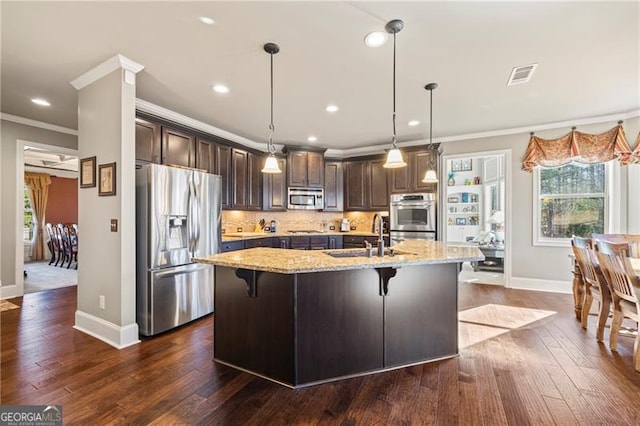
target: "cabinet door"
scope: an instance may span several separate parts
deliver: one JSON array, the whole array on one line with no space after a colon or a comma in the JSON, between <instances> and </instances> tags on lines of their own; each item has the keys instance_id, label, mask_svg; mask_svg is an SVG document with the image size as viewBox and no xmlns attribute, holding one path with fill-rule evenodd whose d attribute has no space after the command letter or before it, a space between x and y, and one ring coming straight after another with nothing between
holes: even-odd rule
<instances>
[{"instance_id":1,"label":"cabinet door","mask_svg":"<svg viewBox=\"0 0 640 426\"><path fill-rule=\"evenodd\" d=\"M291 187L307 187L307 152L295 151L291 151L288 155L288 185Z\"/></svg>"},{"instance_id":2,"label":"cabinet door","mask_svg":"<svg viewBox=\"0 0 640 426\"><path fill-rule=\"evenodd\" d=\"M247 152L239 149L232 148L232 174L233 178L232 197L232 209L247 209L248 205L247 194L247 183L248 169Z\"/></svg>"},{"instance_id":3,"label":"cabinet door","mask_svg":"<svg viewBox=\"0 0 640 426\"><path fill-rule=\"evenodd\" d=\"M432 152L427 151L413 152L412 155L411 161L412 167L412 178L413 190L417 192L421 191L424 192L433 192L437 191L437 184L431 183L423 183L422 180L425 176L427 170L428 170L430 162L432 158ZM437 175L438 174L437 161L435 158L432 163Z\"/></svg>"},{"instance_id":4,"label":"cabinet door","mask_svg":"<svg viewBox=\"0 0 640 426\"><path fill-rule=\"evenodd\" d=\"M233 185L232 164L232 156L231 154L232 148L228 146L216 144L215 147L215 173L221 176L222 180L221 195L221 205L223 209L230 209L232 206L231 193Z\"/></svg>"},{"instance_id":5,"label":"cabinet door","mask_svg":"<svg viewBox=\"0 0 640 426\"><path fill-rule=\"evenodd\" d=\"M407 160L407 166L402 168L390 169L389 174L389 187L390 193L405 193L412 192L410 180L410 170L412 165L411 158L411 154L409 154Z\"/></svg>"},{"instance_id":6,"label":"cabinet door","mask_svg":"<svg viewBox=\"0 0 640 426\"><path fill-rule=\"evenodd\" d=\"M310 237L303 237L298 236L294 237L290 237L289 248L294 249L307 250L309 249Z\"/></svg>"},{"instance_id":7,"label":"cabinet door","mask_svg":"<svg viewBox=\"0 0 640 426\"><path fill-rule=\"evenodd\" d=\"M247 184L246 188L247 194L247 208L250 210L262 210L262 190L263 186L262 161L261 157L253 153L249 152L247 155Z\"/></svg>"},{"instance_id":8,"label":"cabinet door","mask_svg":"<svg viewBox=\"0 0 640 426\"><path fill-rule=\"evenodd\" d=\"M367 161L351 161L344 163L344 174L346 183L345 188L344 200L345 204L345 210L365 210L367 207L366 193L367 175Z\"/></svg>"},{"instance_id":9,"label":"cabinet door","mask_svg":"<svg viewBox=\"0 0 640 426\"><path fill-rule=\"evenodd\" d=\"M343 180L343 165L341 161L327 161L325 164L325 177L324 211L343 211L344 201L344 194L343 189L344 185Z\"/></svg>"},{"instance_id":10,"label":"cabinet door","mask_svg":"<svg viewBox=\"0 0 640 426\"><path fill-rule=\"evenodd\" d=\"M389 206L389 196L387 184L387 170L383 166L385 161L383 159L379 160L371 160L369 163L369 208L372 210L388 210Z\"/></svg>"},{"instance_id":11,"label":"cabinet door","mask_svg":"<svg viewBox=\"0 0 640 426\"><path fill-rule=\"evenodd\" d=\"M162 164L171 164L188 167L195 167L195 136L180 131L162 126Z\"/></svg>"},{"instance_id":12,"label":"cabinet door","mask_svg":"<svg viewBox=\"0 0 640 426\"><path fill-rule=\"evenodd\" d=\"M323 236L312 236L309 240L309 249L312 250L321 250L328 249L329 247L329 237Z\"/></svg>"},{"instance_id":13,"label":"cabinet door","mask_svg":"<svg viewBox=\"0 0 640 426\"><path fill-rule=\"evenodd\" d=\"M136 159L153 163L161 163L160 152L161 152L160 145L161 125L137 118L136 119Z\"/></svg>"},{"instance_id":14,"label":"cabinet door","mask_svg":"<svg viewBox=\"0 0 640 426\"><path fill-rule=\"evenodd\" d=\"M215 160L215 145L213 142L209 141L199 138L198 137L196 141L197 147L196 164L196 168L203 170L209 173L215 173L215 169L216 165Z\"/></svg>"},{"instance_id":15,"label":"cabinet door","mask_svg":"<svg viewBox=\"0 0 640 426\"><path fill-rule=\"evenodd\" d=\"M343 240L342 236L330 236L329 239L329 249L342 249L343 247Z\"/></svg>"},{"instance_id":16,"label":"cabinet door","mask_svg":"<svg viewBox=\"0 0 640 426\"><path fill-rule=\"evenodd\" d=\"M324 157L322 153L312 152L307 152L307 186L315 188L323 188L324 184Z\"/></svg>"},{"instance_id":17,"label":"cabinet door","mask_svg":"<svg viewBox=\"0 0 640 426\"><path fill-rule=\"evenodd\" d=\"M279 157L277 160L282 173L266 174L263 177L263 210L268 211L286 211L287 207L287 188L286 183L287 163L285 158Z\"/></svg>"}]
</instances>

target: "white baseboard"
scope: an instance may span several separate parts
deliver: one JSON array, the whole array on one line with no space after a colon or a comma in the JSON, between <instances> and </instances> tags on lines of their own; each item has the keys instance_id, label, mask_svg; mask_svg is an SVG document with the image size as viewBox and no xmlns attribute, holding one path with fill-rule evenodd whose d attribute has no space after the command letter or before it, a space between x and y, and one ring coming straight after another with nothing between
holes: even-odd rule
<instances>
[{"instance_id":1,"label":"white baseboard","mask_svg":"<svg viewBox=\"0 0 640 426\"><path fill-rule=\"evenodd\" d=\"M514 289L561 293L572 294L572 282L570 281L549 280L520 277L511 277L511 281L508 288Z\"/></svg>"},{"instance_id":2,"label":"white baseboard","mask_svg":"<svg viewBox=\"0 0 640 426\"><path fill-rule=\"evenodd\" d=\"M18 290L18 286L14 284L15 285L12 285L2 286L0 282L0 299L4 299L17 297L22 296Z\"/></svg>"},{"instance_id":3,"label":"white baseboard","mask_svg":"<svg viewBox=\"0 0 640 426\"><path fill-rule=\"evenodd\" d=\"M112 346L118 349L122 349L140 342L137 322L123 326L118 326L103 319L86 313L81 311L77 310L75 314L75 322L74 329L78 330L84 333L103 341Z\"/></svg>"}]
</instances>

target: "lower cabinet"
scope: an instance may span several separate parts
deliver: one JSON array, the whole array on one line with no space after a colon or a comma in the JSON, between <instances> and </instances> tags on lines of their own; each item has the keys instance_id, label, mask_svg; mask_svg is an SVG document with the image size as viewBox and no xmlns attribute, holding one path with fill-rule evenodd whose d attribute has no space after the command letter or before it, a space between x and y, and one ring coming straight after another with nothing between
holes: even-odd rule
<instances>
[{"instance_id":1,"label":"lower cabinet","mask_svg":"<svg viewBox=\"0 0 640 426\"><path fill-rule=\"evenodd\" d=\"M220 252L228 252L232 251L243 250L245 247L245 242L244 240L241 240L237 241L230 241L222 242Z\"/></svg>"},{"instance_id":2,"label":"lower cabinet","mask_svg":"<svg viewBox=\"0 0 640 426\"><path fill-rule=\"evenodd\" d=\"M273 247L275 238L274 238L268 237L270 238L266 238L250 239L245 241L245 247L246 249L258 247Z\"/></svg>"},{"instance_id":3,"label":"lower cabinet","mask_svg":"<svg viewBox=\"0 0 640 426\"><path fill-rule=\"evenodd\" d=\"M378 236L343 236L343 247L341 247L345 249L354 248L361 248L365 247L365 241L369 242L372 246L377 247ZM388 247L390 243L389 237L384 235L383 240L384 238L385 247Z\"/></svg>"}]
</instances>

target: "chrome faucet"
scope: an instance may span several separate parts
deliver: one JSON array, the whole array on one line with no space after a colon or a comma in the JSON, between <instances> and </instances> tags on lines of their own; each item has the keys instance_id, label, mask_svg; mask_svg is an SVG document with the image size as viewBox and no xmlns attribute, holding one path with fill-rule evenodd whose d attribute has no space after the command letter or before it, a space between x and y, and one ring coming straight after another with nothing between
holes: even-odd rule
<instances>
[{"instance_id":1,"label":"chrome faucet","mask_svg":"<svg viewBox=\"0 0 640 426\"><path fill-rule=\"evenodd\" d=\"M377 240L378 248L378 257L384 257L384 251L385 247L384 246L383 225L383 220L382 215L378 215L379 223L379 239Z\"/></svg>"}]
</instances>

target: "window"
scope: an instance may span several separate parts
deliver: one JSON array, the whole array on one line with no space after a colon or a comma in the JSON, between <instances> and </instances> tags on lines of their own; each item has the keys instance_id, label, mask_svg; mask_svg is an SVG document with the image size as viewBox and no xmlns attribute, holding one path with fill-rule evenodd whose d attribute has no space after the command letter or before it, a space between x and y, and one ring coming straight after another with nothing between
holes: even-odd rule
<instances>
[{"instance_id":1,"label":"window","mask_svg":"<svg viewBox=\"0 0 640 426\"><path fill-rule=\"evenodd\" d=\"M33 232L35 224L34 213L31 204L28 192L28 189L25 185L23 193L23 202L24 210L23 208L24 216L23 237L24 241L32 241L33 237Z\"/></svg>"},{"instance_id":2,"label":"window","mask_svg":"<svg viewBox=\"0 0 640 426\"><path fill-rule=\"evenodd\" d=\"M585 237L590 237L592 233L603 233L610 232L611 226L609 222L609 197L613 195L609 189L612 178L613 165L609 163L601 164L583 164L574 163L567 165L553 168L539 167L535 168L534 181L535 196L534 205L534 245L564 246L569 244L570 238L574 235Z\"/></svg>"}]
</instances>

